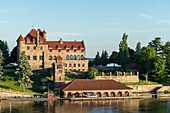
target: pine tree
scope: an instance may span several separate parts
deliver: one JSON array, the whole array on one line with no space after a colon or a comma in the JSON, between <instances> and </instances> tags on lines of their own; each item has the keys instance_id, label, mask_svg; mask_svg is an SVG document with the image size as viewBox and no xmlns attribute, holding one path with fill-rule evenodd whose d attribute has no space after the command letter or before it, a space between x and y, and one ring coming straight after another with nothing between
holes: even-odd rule
<instances>
[{"instance_id":1,"label":"pine tree","mask_svg":"<svg viewBox=\"0 0 170 113\"><path fill-rule=\"evenodd\" d=\"M22 91L25 91L25 87L32 87L32 83L34 82L30 79L31 75L33 75L32 70L30 68L29 64L27 60L27 55L26 57L25 52L24 50L21 54L19 61L19 63L18 67L15 72L16 76L16 85L21 86L22 87Z\"/></svg>"},{"instance_id":2,"label":"pine tree","mask_svg":"<svg viewBox=\"0 0 170 113\"><path fill-rule=\"evenodd\" d=\"M100 55L98 51L96 57L95 55L94 64L96 66L101 65L101 63L100 58L101 60Z\"/></svg>"},{"instance_id":3,"label":"pine tree","mask_svg":"<svg viewBox=\"0 0 170 113\"><path fill-rule=\"evenodd\" d=\"M0 81L3 80L3 69L2 65L3 61L3 55L1 49L0 51Z\"/></svg>"}]
</instances>

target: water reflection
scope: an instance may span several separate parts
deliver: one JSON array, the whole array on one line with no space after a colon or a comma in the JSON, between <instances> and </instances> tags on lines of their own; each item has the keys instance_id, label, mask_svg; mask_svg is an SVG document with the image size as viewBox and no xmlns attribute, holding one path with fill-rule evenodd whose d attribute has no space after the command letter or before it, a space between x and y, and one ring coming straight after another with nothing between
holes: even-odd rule
<instances>
[{"instance_id":1,"label":"water reflection","mask_svg":"<svg viewBox=\"0 0 170 113\"><path fill-rule=\"evenodd\" d=\"M154 99L142 100L134 99L131 99L127 100L118 100L98 101L4 101L0 102L0 113L169 113L170 111L170 99Z\"/></svg>"}]
</instances>

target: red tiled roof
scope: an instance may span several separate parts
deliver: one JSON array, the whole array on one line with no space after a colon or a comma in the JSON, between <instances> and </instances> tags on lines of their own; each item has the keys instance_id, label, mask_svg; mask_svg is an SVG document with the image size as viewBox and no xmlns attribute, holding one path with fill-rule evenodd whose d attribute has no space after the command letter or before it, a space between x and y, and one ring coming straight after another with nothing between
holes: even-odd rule
<instances>
[{"instance_id":1,"label":"red tiled roof","mask_svg":"<svg viewBox=\"0 0 170 113\"><path fill-rule=\"evenodd\" d=\"M63 41L63 45L62 43L61 45L59 41L47 41L46 43L50 46L48 47L54 49L52 50L59 49L66 50L67 48L71 50L75 49L80 50L81 49L85 49L84 44L82 41Z\"/></svg>"},{"instance_id":2,"label":"red tiled roof","mask_svg":"<svg viewBox=\"0 0 170 113\"><path fill-rule=\"evenodd\" d=\"M48 45L48 47L54 50L60 49L64 50L68 49L72 50L75 49L79 50L81 49L85 49L84 42L85 41L63 41L60 37L60 40L58 41L46 41L46 39L42 36L47 33L46 32L45 30L41 31L40 29L36 30L37 29L32 29L25 37L24 39L22 36L22 41L26 40L25 41L25 44L35 44L37 43L33 43L33 40L37 38L37 30L39 33L39 38L42 42L38 44L43 45Z\"/></svg>"},{"instance_id":3,"label":"red tiled roof","mask_svg":"<svg viewBox=\"0 0 170 113\"><path fill-rule=\"evenodd\" d=\"M100 80L84 79L75 79L75 80L71 82L60 87L60 89L64 91L68 91L73 90L71 91L80 90L131 90L132 88L126 86L113 80Z\"/></svg>"},{"instance_id":4,"label":"red tiled roof","mask_svg":"<svg viewBox=\"0 0 170 113\"><path fill-rule=\"evenodd\" d=\"M24 38L21 34L17 40L17 42L20 41L24 41Z\"/></svg>"}]
</instances>

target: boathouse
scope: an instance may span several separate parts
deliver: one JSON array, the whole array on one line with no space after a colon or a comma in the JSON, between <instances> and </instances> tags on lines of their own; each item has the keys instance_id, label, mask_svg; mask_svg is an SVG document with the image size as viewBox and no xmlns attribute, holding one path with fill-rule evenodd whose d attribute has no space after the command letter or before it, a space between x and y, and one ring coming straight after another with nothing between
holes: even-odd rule
<instances>
[{"instance_id":1,"label":"boathouse","mask_svg":"<svg viewBox=\"0 0 170 113\"><path fill-rule=\"evenodd\" d=\"M61 94L63 94L62 96L66 98L71 97L82 97L89 96L104 97L114 97L129 96L132 92L132 88L126 86L120 83L113 80L100 80L84 79L75 79L73 81L61 86L60 87Z\"/></svg>"}]
</instances>

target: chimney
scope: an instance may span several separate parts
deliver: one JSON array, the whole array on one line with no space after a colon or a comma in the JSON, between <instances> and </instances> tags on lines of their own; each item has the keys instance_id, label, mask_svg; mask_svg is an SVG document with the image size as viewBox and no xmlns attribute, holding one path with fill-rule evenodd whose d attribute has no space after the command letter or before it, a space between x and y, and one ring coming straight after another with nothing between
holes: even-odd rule
<instances>
[{"instance_id":1,"label":"chimney","mask_svg":"<svg viewBox=\"0 0 170 113\"><path fill-rule=\"evenodd\" d=\"M62 38L60 38L59 43L62 44L63 44L63 42Z\"/></svg>"},{"instance_id":2,"label":"chimney","mask_svg":"<svg viewBox=\"0 0 170 113\"><path fill-rule=\"evenodd\" d=\"M39 45L39 28L37 31L37 45Z\"/></svg>"}]
</instances>

